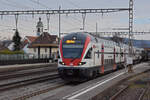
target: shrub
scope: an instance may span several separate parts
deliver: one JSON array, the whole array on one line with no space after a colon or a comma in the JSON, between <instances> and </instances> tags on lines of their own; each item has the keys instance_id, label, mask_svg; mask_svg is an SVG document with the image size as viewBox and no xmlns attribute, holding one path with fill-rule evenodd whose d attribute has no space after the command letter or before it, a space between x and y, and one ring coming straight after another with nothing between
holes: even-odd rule
<instances>
[{"instance_id":1,"label":"shrub","mask_svg":"<svg viewBox=\"0 0 150 100\"><path fill-rule=\"evenodd\" d=\"M0 54L24 54L24 52L22 51L14 51L6 50L2 50L4 51L0 51Z\"/></svg>"}]
</instances>

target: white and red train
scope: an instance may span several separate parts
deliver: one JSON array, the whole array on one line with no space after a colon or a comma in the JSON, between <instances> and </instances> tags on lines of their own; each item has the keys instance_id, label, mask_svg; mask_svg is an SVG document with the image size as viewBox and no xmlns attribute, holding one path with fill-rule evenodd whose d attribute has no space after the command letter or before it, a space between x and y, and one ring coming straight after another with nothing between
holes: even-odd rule
<instances>
[{"instance_id":1,"label":"white and red train","mask_svg":"<svg viewBox=\"0 0 150 100\"><path fill-rule=\"evenodd\" d=\"M119 67L123 66L124 61L125 63L125 58L128 53L128 46L124 44L119 45L119 44L110 40L108 40L96 37L89 33L81 32L77 33L71 33L63 37L60 42L59 49L59 56L60 56L58 60L58 71L62 79L73 81L79 80L90 79L100 74L104 74L106 72L118 69ZM134 49L134 62L136 61L140 61L141 55L141 50L143 49L135 48Z\"/></svg>"}]
</instances>

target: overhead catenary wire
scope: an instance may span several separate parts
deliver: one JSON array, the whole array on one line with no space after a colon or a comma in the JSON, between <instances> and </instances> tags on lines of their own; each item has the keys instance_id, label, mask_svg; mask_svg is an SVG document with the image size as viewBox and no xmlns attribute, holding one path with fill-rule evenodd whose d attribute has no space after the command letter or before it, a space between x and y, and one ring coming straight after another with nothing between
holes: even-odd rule
<instances>
[{"instance_id":1,"label":"overhead catenary wire","mask_svg":"<svg viewBox=\"0 0 150 100\"><path fill-rule=\"evenodd\" d=\"M82 20L78 19L78 18L72 16L69 16L70 17L75 20L78 21L78 23L80 23L81 24L82 21L82 28L79 28L79 29L85 29L85 17L86 15L85 14L84 15L82 14L82 17L81 18L82 18ZM82 8L76 4L69 0L65 0L65 2L66 2L74 6L74 7L76 7L76 8ZM91 27L93 27L92 25L87 25L88 29L91 29ZM67 16L68 16L68 15Z\"/></svg>"},{"instance_id":2,"label":"overhead catenary wire","mask_svg":"<svg viewBox=\"0 0 150 100\"><path fill-rule=\"evenodd\" d=\"M34 0L30 0L34 3L39 4L44 7L48 8L49 7L47 7L43 4L42 4L39 2ZM14 6L12 7L19 8L15 6L17 5L10 5L13 3L7 5L12 6ZM71 17L75 20L77 20L77 18ZM82 22L80 20L77 21ZM10 0L6 0L8 1ZM12 1L11 0L11 2L12 2ZM49 9L50 9L51 8L49 8ZM33 16L34 16L34 15L33 14Z\"/></svg>"},{"instance_id":3,"label":"overhead catenary wire","mask_svg":"<svg viewBox=\"0 0 150 100\"><path fill-rule=\"evenodd\" d=\"M18 8L22 8L25 7L25 8L29 8L29 7L21 5L21 7L17 2L13 1L6 0L5 2L3 1L1 1L2 3L10 7ZM15 24L17 30L18 27L18 15L16 13L15 18ZM33 0L32 0L35 4L37 2ZM3 19L3 15L1 15L1 19ZM41 3L39 4L45 7L45 5L42 5ZM22 27L21 29L23 29ZM20 27L19 26L19 28L20 28ZM13 29L13 28L12 27L12 29ZM22 7L22 6L23 6L23 7Z\"/></svg>"},{"instance_id":4,"label":"overhead catenary wire","mask_svg":"<svg viewBox=\"0 0 150 100\"><path fill-rule=\"evenodd\" d=\"M81 8L79 5L69 0L65 0L66 2L74 6L74 7ZM82 14L82 16L83 28L84 30L85 24L85 17L83 16L86 16ZM94 25L89 24L91 25L87 24L86 23L86 27L90 26L91 29L91 27L95 28ZM101 18L103 22L104 14L105 13L101 13L102 18ZM110 27L109 29L111 29ZM81 22L81 21L80 20L80 22ZM96 21L96 23L97 23L97 22ZM88 27L88 29L89 29L89 28Z\"/></svg>"},{"instance_id":5,"label":"overhead catenary wire","mask_svg":"<svg viewBox=\"0 0 150 100\"><path fill-rule=\"evenodd\" d=\"M37 2L34 0L30 0L36 2L38 4L42 5L41 4L40 1ZM43 3L42 4L43 6ZM45 6L44 5L44 7L45 7ZM47 8L47 7L46 6L46 8ZM94 29L95 29L95 28L94 27Z\"/></svg>"},{"instance_id":6,"label":"overhead catenary wire","mask_svg":"<svg viewBox=\"0 0 150 100\"><path fill-rule=\"evenodd\" d=\"M81 8L81 7L69 0L64 0L66 1L70 4L74 6L74 7Z\"/></svg>"},{"instance_id":7,"label":"overhead catenary wire","mask_svg":"<svg viewBox=\"0 0 150 100\"><path fill-rule=\"evenodd\" d=\"M42 7L52 9L48 7L47 7L43 4L40 3L40 1L31 0L33 3L40 4ZM81 20L79 20L71 16L73 19L78 21L81 22ZM47 27L49 27L49 23L48 25L49 22L49 18L47 21L48 21L47 23ZM67 22L65 21L64 21L65 23ZM73 4L73 3L72 2L72 4ZM74 6L75 6L75 5L74 4ZM69 15L69 17L70 17L70 16ZM62 19L61 20L62 22ZM91 28L91 27L90 26L90 28Z\"/></svg>"},{"instance_id":8,"label":"overhead catenary wire","mask_svg":"<svg viewBox=\"0 0 150 100\"><path fill-rule=\"evenodd\" d=\"M33 20L28 21L26 20L27 21L23 21L29 24L25 26L23 25L25 24L18 23L20 24L19 29L27 31L29 31L29 28L26 27L31 27L29 23L30 22ZM3 24L0 24L0 27L7 28L11 28L12 31L15 27L13 26ZM20 17L21 21L25 19L21 19L21 15Z\"/></svg>"},{"instance_id":9,"label":"overhead catenary wire","mask_svg":"<svg viewBox=\"0 0 150 100\"><path fill-rule=\"evenodd\" d=\"M22 14L20 13L25 14L34 14L32 13L39 14L47 14L47 11L51 12L52 11L54 10L33 10L35 11L30 10L32 11L12 11L14 12L10 11L7 11L3 12L2 10L1 13L2 15L6 15L10 14L8 15L12 14L11 15L16 13L17 14ZM62 12L63 11L65 11L65 13L70 13L68 14L73 13L81 13L82 15L83 12L82 13L80 11L84 11L85 14L86 12L89 13L89 10L92 14L94 10L94 13L100 13L104 11L106 14L106 9L72 9L70 10L62 10L61 11L61 14L65 14L63 13ZM109 11L111 12L115 11L114 12L122 10L121 11L129 10L126 8L127 9L122 9L116 8L118 9L107 9L108 13ZM54 14L55 13L58 14L58 11L60 11L60 10L59 10L55 10ZM71 11L76 11L74 12L69 12ZM7 12L7 14L5 13L6 12Z\"/></svg>"},{"instance_id":10,"label":"overhead catenary wire","mask_svg":"<svg viewBox=\"0 0 150 100\"><path fill-rule=\"evenodd\" d=\"M52 9L50 8L46 5L42 3L38 0L39 1L33 0L28 0L31 2L41 6L42 7L48 9Z\"/></svg>"},{"instance_id":11,"label":"overhead catenary wire","mask_svg":"<svg viewBox=\"0 0 150 100\"><path fill-rule=\"evenodd\" d=\"M21 8L26 8L24 9L28 8L32 8L28 6L21 3L21 4L12 0L4 0L6 1L10 4L14 4L12 5L17 6Z\"/></svg>"},{"instance_id":12,"label":"overhead catenary wire","mask_svg":"<svg viewBox=\"0 0 150 100\"><path fill-rule=\"evenodd\" d=\"M17 8L21 8L17 6L12 4L11 2L11 4L2 0L0 1L1 3L0 4L3 4L10 7Z\"/></svg>"},{"instance_id":13,"label":"overhead catenary wire","mask_svg":"<svg viewBox=\"0 0 150 100\"><path fill-rule=\"evenodd\" d=\"M5 2L1 0L0 3L1 1L4 5L15 8L23 8L21 4L20 7L18 3L17 5L17 2L6 0ZM18 24L18 15L15 15L15 24L17 30ZM15 29L14 28L14 27L6 25L8 26L5 26L3 25L3 27L11 27L10 31L11 30ZM1 15L1 21L3 19L3 15ZM20 28L23 29L24 31L24 28ZM2 26L1 24L0 26Z\"/></svg>"},{"instance_id":14,"label":"overhead catenary wire","mask_svg":"<svg viewBox=\"0 0 150 100\"><path fill-rule=\"evenodd\" d=\"M81 23L82 22L82 28L80 29L84 30L85 29L85 24L86 14L82 14L81 17L82 15L82 21L78 19L74 17L72 17L73 19L79 21ZM77 8L81 8L79 5L69 0L65 0L66 2L72 5ZM91 29L92 26L95 30L95 27L93 25L89 24L87 24L86 27L88 27L88 29Z\"/></svg>"},{"instance_id":15,"label":"overhead catenary wire","mask_svg":"<svg viewBox=\"0 0 150 100\"><path fill-rule=\"evenodd\" d=\"M49 8L49 7L42 3L39 0L37 1L36 0L30 0L30 2L37 4L37 5L39 5L47 9L51 9L51 8ZM50 14L46 14L46 18L47 18L47 29L49 31L50 28ZM53 27L53 28L56 28L56 27ZM34 17L34 15L32 15ZM51 26L52 27L52 26Z\"/></svg>"},{"instance_id":16,"label":"overhead catenary wire","mask_svg":"<svg viewBox=\"0 0 150 100\"><path fill-rule=\"evenodd\" d=\"M49 31L50 18L50 14L46 14L47 22L47 30Z\"/></svg>"}]
</instances>

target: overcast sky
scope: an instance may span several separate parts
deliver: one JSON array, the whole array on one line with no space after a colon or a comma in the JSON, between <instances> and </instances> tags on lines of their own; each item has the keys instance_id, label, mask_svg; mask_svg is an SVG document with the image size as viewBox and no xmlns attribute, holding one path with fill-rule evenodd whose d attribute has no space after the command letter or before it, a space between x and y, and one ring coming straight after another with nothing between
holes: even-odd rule
<instances>
[{"instance_id":1,"label":"overcast sky","mask_svg":"<svg viewBox=\"0 0 150 100\"><path fill-rule=\"evenodd\" d=\"M127 8L129 3L129 0L0 0L0 9L1 11L6 10L30 10L37 9L35 10L42 9L58 9L60 5L62 10L63 9L82 8ZM129 12L125 11L123 12L119 12L115 13L105 14L102 17L102 14L87 14L86 16L86 20L85 31L95 31L96 29L96 23L98 23L98 31L112 31L112 28L127 28L128 26L128 13ZM149 3L150 5L150 0L135 0L134 3L134 31L150 31L150 14L149 12L150 8ZM46 15L35 15L34 17L29 15L25 15L23 16L19 16L19 20L18 27L20 33L22 37L29 35L36 35L36 24L38 20L39 17L41 17L44 25L45 30L47 27ZM72 32L79 31L82 26L82 15L80 14L73 14L71 15L62 15L61 18L61 32ZM0 39L11 38L13 38L12 37L14 33L13 29L15 28L15 17L13 16L3 16L1 17L0 18ZM58 15L51 15L50 18L50 29L49 33L52 34L58 34ZM141 36L136 36L136 39L145 39L150 40L150 35L139 35Z\"/></svg>"}]
</instances>

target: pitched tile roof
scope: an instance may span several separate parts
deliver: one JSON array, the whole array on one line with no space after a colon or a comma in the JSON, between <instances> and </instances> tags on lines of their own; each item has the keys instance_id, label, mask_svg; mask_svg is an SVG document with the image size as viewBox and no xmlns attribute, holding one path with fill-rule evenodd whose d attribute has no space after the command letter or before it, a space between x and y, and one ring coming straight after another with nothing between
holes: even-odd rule
<instances>
[{"instance_id":1,"label":"pitched tile roof","mask_svg":"<svg viewBox=\"0 0 150 100\"><path fill-rule=\"evenodd\" d=\"M31 43L39 37L35 36L26 36L26 38L28 38Z\"/></svg>"},{"instance_id":2,"label":"pitched tile roof","mask_svg":"<svg viewBox=\"0 0 150 100\"><path fill-rule=\"evenodd\" d=\"M33 41L29 47L40 46L58 46L57 41L56 41L58 37L56 36L58 35L51 35L47 32L43 32L34 42Z\"/></svg>"},{"instance_id":3,"label":"pitched tile roof","mask_svg":"<svg viewBox=\"0 0 150 100\"><path fill-rule=\"evenodd\" d=\"M39 37L35 36L26 36L22 43L21 44L21 48L24 48L27 44L31 43L37 39Z\"/></svg>"},{"instance_id":4,"label":"pitched tile roof","mask_svg":"<svg viewBox=\"0 0 150 100\"><path fill-rule=\"evenodd\" d=\"M5 40L1 42L3 43L2 44L6 47L8 47L12 42L12 40Z\"/></svg>"},{"instance_id":5,"label":"pitched tile roof","mask_svg":"<svg viewBox=\"0 0 150 100\"><path fill-rule=\"evenodd\" d=\"M8 50L9 49L0 43L0 51L4 50Z\"/></svg>"}]
</instances>

